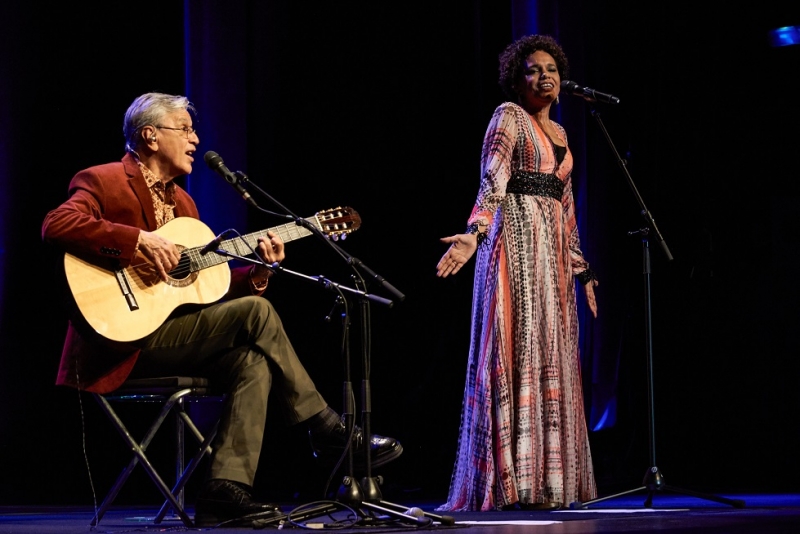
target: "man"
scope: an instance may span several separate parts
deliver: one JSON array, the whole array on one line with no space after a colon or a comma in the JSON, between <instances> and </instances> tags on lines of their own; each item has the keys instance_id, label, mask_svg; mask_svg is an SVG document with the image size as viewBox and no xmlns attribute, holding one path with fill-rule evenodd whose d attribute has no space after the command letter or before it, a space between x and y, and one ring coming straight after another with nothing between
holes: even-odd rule
<instances>
[{"instance_id":1,"label":"man","mask_svg":"<svg viewBox=\"0 0 800 534\"><path fill-rule=\"evenodd\" d=\"M231 269L230 289L224 299L212 304L177 308L159 327L139 340L122 342L105 338L79 316L71 318L56 383L102 394L115 390L128 378L179 375L205 376L224 389L227 395L206 481L199 492L195 508L196 527L210 526L254 513L278 511L277 505L253 501L252 488L262 444L269 391L275 385L290 424L307 423L315 450L342 449L348 440L342 418L327 405L299 360L272 305L263 296L273 271L257 264ZM178 217L200 218L194 200L172 180L191 172L199 137L192 125L193 106L186 97L150 92L135 99L126 112L123 128L127 151L121 161L92 167L78 173L69 184L69 199L46 215L42 230L43 240L63 251L111 271L145 263L156 281L167 283L182 257L177 245L155 231ZM374 435L367 441L357 427L352 443L358 458L368 444L375 468L400 456L403 446L392 438ZM256 252L268 265L285 259L283 241L272 232L258 239Z\"/></svg>"}]
</instances>

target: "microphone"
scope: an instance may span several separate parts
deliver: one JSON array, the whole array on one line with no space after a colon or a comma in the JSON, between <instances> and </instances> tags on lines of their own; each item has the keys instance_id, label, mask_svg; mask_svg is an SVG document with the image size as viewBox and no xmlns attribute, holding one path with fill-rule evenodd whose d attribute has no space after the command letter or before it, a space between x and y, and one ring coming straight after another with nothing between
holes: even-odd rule
<instances>
[{"instance_id":1,"label":"microphone","mask_svg":"<svg viewBox=\"0 0 800 534\"><path fill-rule=\"evenodd\" d=\"M455 524L455 519L450 516L441 516L430 513L426 513L421 509L417 507L410 507L402 514L418 518L420 520L431 519L437 521L439 521L442 525L446 525L450 526Z\"/></svg>"},{"instance_id":2,"label":"microphone","mask_svg":"<svg viewBox=\"0 0 800 534\"><path fill-rule=\"evenodd\" d=\"M590 102L599 102L611 104L619 104L621 99L609 94L600 92L590 88L580 86L575 82L568 80L563 80L561 83L561 89L570 94L581 97Z\"/></svg>"},{"instance_id":3,"label":"microphone","mask_svg":"<svg viewBox=\"0 0 800 534\"><path fill-rule=\"evenodd\" d=\"M244 199L253 206L258 207L256 202L254 201L249 193L240 182L239 178L225 166L223 160L216 152L209 151L204 154L204 159L209 168L220 175L222 177L235 188Z\"/></svg>"},{"instance_id":4,"label":"microphone","mask_svg":"<svg viewBox=\"0 0 800 534\"><path fill-rule=\"evenodd\" d=\"M217 249L226 235L232 231L230 230L226 230L218 235L201 249L200 255L205 255Z\"/></svg>"}]
</instances>

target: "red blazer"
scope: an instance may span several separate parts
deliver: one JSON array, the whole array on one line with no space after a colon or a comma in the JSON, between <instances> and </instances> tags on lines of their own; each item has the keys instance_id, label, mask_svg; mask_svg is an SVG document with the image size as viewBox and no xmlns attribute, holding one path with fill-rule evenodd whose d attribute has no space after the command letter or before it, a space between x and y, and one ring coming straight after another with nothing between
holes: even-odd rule
<instances>
[{"instance_id":1,"label":"red blazer","mask_svg":"<svg viewBox=\"0 0 800 534\"><path fill-rule=\"evenodd\" d=\"M132 261L140 230L153 231L157 229L155 211L149 189L134 157L127 153L121 161L92 167L78 173L69 183L69 199L47 214L43 222L42 235L44 241L83 259L110 269L128 266ZM136 361L139 351L134 345L110 341L97 334L76 316L69 321L56 383L93 392L104 393L112 391L124 383ZM174 213L176 217L186 216L199 219L197 206L187 192L176 184ZM232 269L231 289L226 297L251 294L247 267Z\"/></svg>"}]
</instances>

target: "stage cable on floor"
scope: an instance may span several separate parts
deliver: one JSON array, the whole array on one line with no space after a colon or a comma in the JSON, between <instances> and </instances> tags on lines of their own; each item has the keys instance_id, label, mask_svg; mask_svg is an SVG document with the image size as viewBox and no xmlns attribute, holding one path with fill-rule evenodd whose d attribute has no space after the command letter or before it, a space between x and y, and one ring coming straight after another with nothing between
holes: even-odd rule
<instances>
[{"instance_id":1,"label":"stage cable on floor","mask_svg":"<svg viewBox=\"0 0 800 534\"><path fill-rule=\"evenodd\" d=\"M87 474L92 494L92 499L94 510L94 517L97 517L98 511L97 499L96 492L91 471L86 442L85 414L82 399L82 391L80 387L81 382L80 381L77 365L75 370L76 376L76 380L80 414L81 426L81 432L82 450L87 471ZM97 526L90 526L90 530L95 531Z\"/></svg>"}]
</instances>

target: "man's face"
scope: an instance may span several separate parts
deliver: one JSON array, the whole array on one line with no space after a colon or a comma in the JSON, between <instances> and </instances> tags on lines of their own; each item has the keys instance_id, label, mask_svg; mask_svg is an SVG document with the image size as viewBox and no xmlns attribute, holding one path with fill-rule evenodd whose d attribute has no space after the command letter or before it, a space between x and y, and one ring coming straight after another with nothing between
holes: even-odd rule
<instances>
[{"instance_id":1,"label":"man's face","mask_svg":"<svg viewBox=\"0 0 800 534\"><path fill-rule=\"evenodd\" d=\"M162 179L170 179L191 173L194 159L193 155L199 142L199 137L193 129L191 116L188 111L183 110L165 115L157 125L158 135L158 157L160 161L163 174Z\"/></svg>"}]
</instances>

